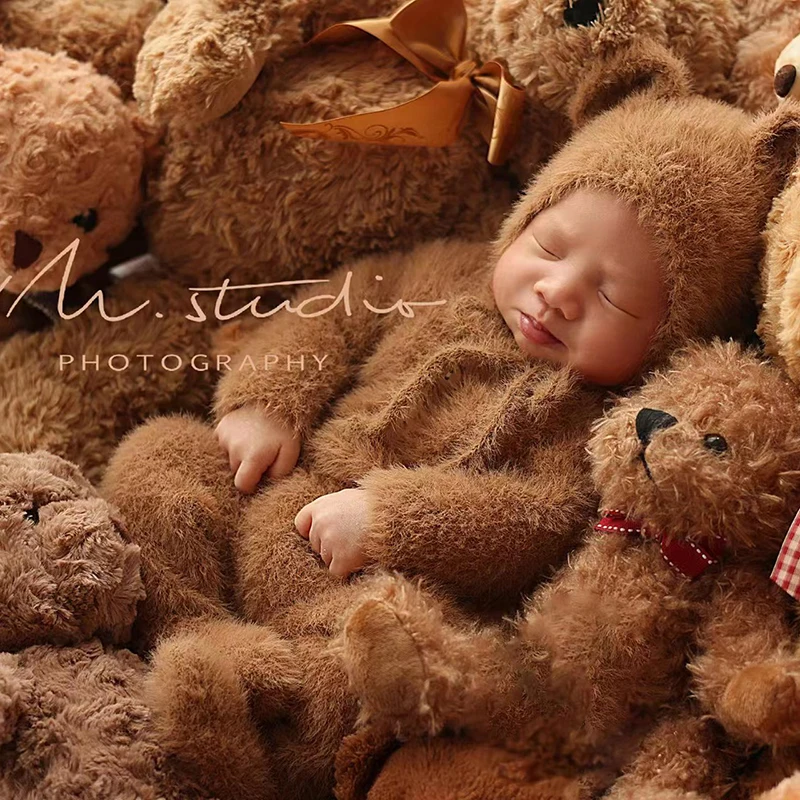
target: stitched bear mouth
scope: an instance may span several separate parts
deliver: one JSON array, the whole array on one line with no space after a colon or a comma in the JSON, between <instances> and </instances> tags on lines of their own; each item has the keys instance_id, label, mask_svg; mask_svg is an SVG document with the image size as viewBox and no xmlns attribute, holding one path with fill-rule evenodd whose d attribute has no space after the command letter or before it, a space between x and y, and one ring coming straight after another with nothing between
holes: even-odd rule
<instances>
[{"instance_id":1,"label":"stitched bear mouth","mask_svg":"<svg viewBox=\"0 0 800 800\"><path fill-rule=\"evenodd\" d=\"M651 482L655 483L645 456L646 447L640 451L638 458L642 462L646 476Z\"/></svg>"}]
</instances>

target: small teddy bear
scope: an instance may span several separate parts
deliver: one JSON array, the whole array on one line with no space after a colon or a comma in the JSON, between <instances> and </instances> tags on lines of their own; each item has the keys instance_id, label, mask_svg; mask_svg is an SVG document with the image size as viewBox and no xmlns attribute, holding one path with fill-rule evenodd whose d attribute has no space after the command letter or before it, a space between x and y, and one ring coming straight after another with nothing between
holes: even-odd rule
<instances>
[{"instance_id":1,"label":"small teddy bear","mask_svg":"<svg viewBox=\"0 0 800 800\"><path fill-rule=\"evenodd\" d=\"M131 652L118 646L128 640L138 603L145 596L140 575L139 547L129 542L118 511L98 495L76 466L42 450L29 454L0 454L0 775L0 795L11 800L47 800L58 797L104 800L111 797L150 800L208 797L200 788L174 777L156 740L144 694L148 665Z\"/></svg>"},{"instance_id":2,"label":"small teddy bear","mask_svg":"<svg viewBox=\"0 0 800 800\"><path fill-rule=\"evenodd\" d=\"M721 733L697 725L702 712L689 700L690 678L705 687L701 697L710 704L744 665L792 644L791 602L767 577L800 498L800 424L796 421L797 389L780 371L734 343L691 346L633 396L620 401L596 427L590 445L594 479L602 497L602 517L567 564L533 595L509 640L443 623L442 614L417 586L383 577L373 597L351 613L339 643L345 666L362 701L362 717L407 736L459 726L494 739L523 736L540 753L542 737L556 735L572 746L589 746L605 766L628 771L609 797L643 797L658 789L678 791L682 775L685 788L716 796L721 765L703 755L721 750L701 742L718 739ZM393 654L390 667L375 660L389 651ZM667 749L670 760L655 768Z\"/></svg>"}]
</instances>

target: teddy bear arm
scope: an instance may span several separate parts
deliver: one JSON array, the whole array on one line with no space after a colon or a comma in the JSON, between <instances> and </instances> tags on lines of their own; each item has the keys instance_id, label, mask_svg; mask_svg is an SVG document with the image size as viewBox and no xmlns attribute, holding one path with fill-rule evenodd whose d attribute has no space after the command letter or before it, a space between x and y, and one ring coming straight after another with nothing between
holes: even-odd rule
<instances>
[{"instance_id":1,"label":"teddy bear arm","mask_svg":"<svg viewBox=\"0 0 800 800\"><path fill-rule=\"evenodd\" d=\"M332 273L327 280L304 288L291 301L291 310L282 310L244 337L237 353L235 364L246 363L246 368L233 368L219 383L214 412L218 420L235 409L256 405L282 419L302 436L311 429L325 407L337 396L383 334L401 319L400 313L378 314L371 311L363 304L365 298L376 307L387 308L402 295L405 271L410 270L418 257L424 266L425 257L411 253L367 258L353 264L344 265ZM287 368L287 359L297 366L303 356L303 369ZM330 297L349 297L332 307ZM313 317L309 316L325 308L330 310ZM243 361L247 355L255 367Z\"/></svg>"},{"instance_id":2,"label":"teddy bear arm","mask_svg":"<svg viewBox=\"0 0 800 800\"><path fill-rule=\"evenodd\" d=\"M360 481L360 485L372 495L372 523L366 546L367 555L382 567L432 579L449 588L455 595L490 605L513 602L565 558L570 549L577 543L592 502L592 492L577 463L572 470L565 468L562 474L551 473L548 482L539 474L521 477L511 474L470 472L442 465L406 469L402 467L370 470Z\"/></svg>"},{"instance_id":3,"label":"teddy bear arm","mask_svg":"<svg viewBox=\"0 0 800 800\"><path fill-rule=\"evenodd\" d=\"M689 665L694 677L694 690L704 710L714 716L734 735L762 743L796 743L800 736L800 724L790 721L800 719L800 661L793 650L788 596L762 576L743 572L720 585L712 599L697 634L698 656Z\"/></svg>"},{"instance_id":4,"label":"teddy bear arm","mask_svg":"<svg viewBox=\"0 0 800 800\"><path fill-rule=\"evenodd\" d=\"M151 117L164 120L178 116L206 122L221 116L235 107L257 78L262 68L290 56L321 27L320 18L330 18L330 22L369 16L393 8L387 0L342 0L334 7L322 0L172 0L149 27L138 60L134 93L143 110Z\"/></svg>"}]
</instances>

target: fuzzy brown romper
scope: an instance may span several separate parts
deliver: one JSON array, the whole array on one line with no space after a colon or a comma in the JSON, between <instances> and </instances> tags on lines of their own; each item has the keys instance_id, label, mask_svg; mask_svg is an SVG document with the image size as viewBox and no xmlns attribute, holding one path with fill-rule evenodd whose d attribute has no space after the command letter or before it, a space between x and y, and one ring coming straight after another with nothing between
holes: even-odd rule
<instances>
[{"instance_id":1,"label":"fuzzy brown romper","mask_svg":"<svg viewBox=\"0 0 800 800\"><path fill-rule=\"evenodd\" d=\"M686 93L685 75L673 60L654 58L621 64L621 73L575 99L578 121L612 104L645 74L655 90L635 96L585 126L532 184L506 221L495 248L449 240L359 262L335 272L323 292L336 295L351 270L352 317L339 308L310 320L280 313L256 330L241 350L261 365L265 354L306 358L306 369L233 370L221 383L215 408L216 417L253 403L290 422L305 444L296 470L246 501L237 496L228 465L209 426L185 417L156 420L133 433L120 447L108 469L105 491L127 517L131 535L141 546L147 597L140 610L139 645L147 648L162 634L173 633L155 652L150 697L164 746L221 797L321 797L332 791L334 754L358 710L329 644L346 610L363 597L363 581L333 579L292 523L300 507L321 495L357 485L369 489L374 500L367 550L374 567L426 577L445 595L481 613L510 611L520 596L566 558L595 503L584 456L589 427L608 393L583 384L570 372L524 358L493 303L488 280L497 257L522 231L535 213L581 186L614 191L636 206L641 221L657 243L669 290L670 311L653 344L649 364L689 337L725 332L743 313L760 246L759 236L776 176L769 157L778 119L756 123L738 110L698 98L661 99ZM367 311L362 298L383 309L396 302L448 300L444 306L418 309L413 319ZM319 370L312 356L328 356ZM312 285L304 296L322 293Z\"/></svg>"}]
</instances>

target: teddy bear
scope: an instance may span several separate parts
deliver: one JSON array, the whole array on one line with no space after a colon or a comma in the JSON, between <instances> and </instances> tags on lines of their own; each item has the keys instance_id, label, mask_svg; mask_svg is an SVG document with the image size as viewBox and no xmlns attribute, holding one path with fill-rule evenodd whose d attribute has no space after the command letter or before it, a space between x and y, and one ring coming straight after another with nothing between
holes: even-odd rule
<instances>
[{"instance_id":1,"label":"teddy bear","mask_svg":"<svg viewBox=\"0 0 800 800\"><path fill-rule=\"evenodd\" d=\"M609 770L624 772L606 796L610 798L689 797L720 797L746 768L747 747L723 729L720 699L744 665L791 646L794 614L791 601L767 576L800 500L800 430L796 421L797 389L778 368L734 342L692 345L630 397L621 399L595 427L590 446L592 469L604 510L568 563L534 594L509 634L456 626L421 587L405 579L380 577L373 596L348 616L337 651L361 700L361 718L377 729L408 737L462 728L483 739L522 738L542 764L555 737L561 755L566 747L589 748L589 777L577 777L564 791L600 791ZM350 786L360 785L350 774L352 755L340 767ZM562 759L545 762L556 777Z\"/></svg>"},{"instance_id":2,"label":"teddy bear","mask_svg":"<svg viewBox=\"0 0 800 800\"><path fill-rule=\"evenodd\" d=\"M242 284L311 276L360 255L450 233L478 239L492 229L510 198L508 182L525 181L568 136L570 125L566 109L576 84L593 64L640 40L652 39L669 47L688 64L697 90L713 97L725 97L742 15L732 1L700 0L678 6L667 0L532 0L447 0L416 0L401 7L395 0L338 3L249 0L172 0L149 26L137 64L135 94L145 113L169 121L167 149L149 184L148 222L155 254L173 270L210 285L231 274ZM459 138L447 147L368 147L364 141L394 143L413 141L425 114L397 122L398 107L445 83L462 85L468 76L476 93ZM500 76L485 65L495 60L508 64L509 79L523 89L528 101L517 126L485 113L497 104L501 115L512 103L508 85L499 104ZM509 168L487 166L485 138L497 138L509 131ZM389 116L364 130L356 127L352 116L382 110ZM335 23L363 18L362 28L336 27L308 46L303 45ZM298 138L279 123L290 123L316 138ZM333 117L329 134L313 123Z\"/></svg>"},{"instance_id":3,"label":"teddy bear","mask_svg":"<svg viewBox=\"0 0 800 800\"><path fill-rule=\"evenodd\" d=\"M776 61L775 67L774 86L775 93L782 100L788 98L800 99L800 81L798 81L798 66L800 66L800 33L781 52Z\"/></svg>"},{"instance_id":4,"label":"teddy bear","mask_svg":"<svg viewBox=\"0 0 800 800\"><path fill-rule=\"evenodd\" d=\"M102 499L76 466L43 450L28 454L0 453L0 726L0 793L4 798L105 800L110 797L147 800L209 797L200 787L171 773L168 759L157 743L148 706L144 699L148 664L123 646L128 640L138 604L144 596L138 546L130 542L118 510Z\"/></svg>"},{"instance_id":5,"label":"teddy bear","mask_svg":"<svg viewBox=\"0 0 800 800\"><path fill-rule=\"evenodd\" d=\"M7 48L35 48L51 54L62 52L79 61L90 64L101 74L110 76L120 88L126 99L132 97L132 91L136 58L141 47L146 29L164 5L162 0L86 0L80 3L73 0L50 0L46 4L35 0L4 0L0 9L0 44Z\"/></svg>"},{"instance_id":6,"label":"teddy bear","mask_svg":"<svg viewBox=\"0 0 800 800\"><path fill-rule=\"evenodd\" d=\"M0 336L0 372L3 388L0 404L0 447L7 451L46 448L79 464L91 479L97 479L114 444L127 429L152 413L179 407L201 409L209 402L211 386L207 373L192 370L144 372L136 356L149 355L155 365L164 355L177 354L188 359L205 350L210 328L185 319L190 305L181 288L161 269L139 270L122 277L111 266L140 253L137 220L142 204L142 177L146 162L158 145L159 131L141 119L133 104L124 101L116 84L91 66L66 56L26 48L0 50L0 162L3 166L0 182ZM136 362L130 369L121 369L127 360Z\"/></svg>"},{"instance_id":7,"label":"teddy bear","mask_svg":"<svg viewBox=\"0 0 800 800\"><path fill-rule=\"evenodd\" d=\"M792 63L797 61L797 45L793 43L793 37L800 36L800 7L792 1L780 0L740 0L742 19L742 35L736 46L736 54L730 77L730 99L744 109L755 113L773 108L780 99L788 95L793 85L794 76Z\"/></svg>"}]
</instances>

